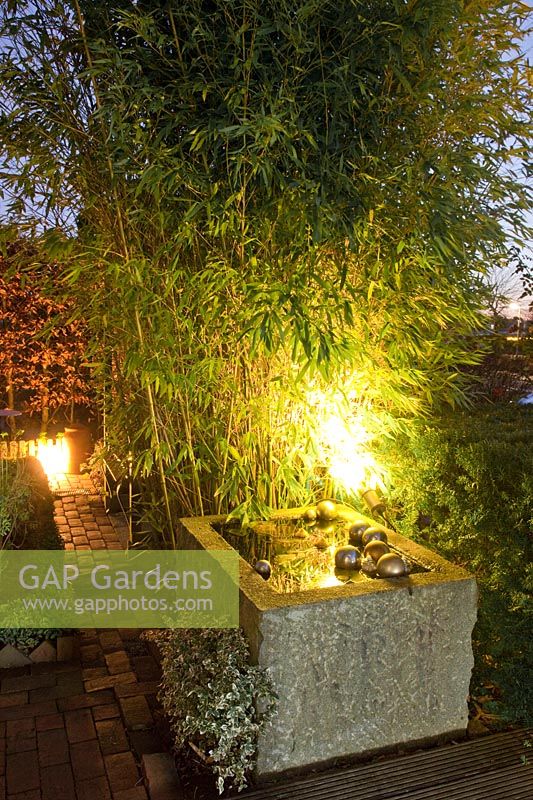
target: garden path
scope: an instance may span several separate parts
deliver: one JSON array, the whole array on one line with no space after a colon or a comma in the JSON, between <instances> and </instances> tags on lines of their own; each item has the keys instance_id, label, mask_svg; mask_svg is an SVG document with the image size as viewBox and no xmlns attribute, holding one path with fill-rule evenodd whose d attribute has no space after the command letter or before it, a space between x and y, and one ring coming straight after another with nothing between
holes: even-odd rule
<instances>
[{"instance_id":1,"label":"garden path","mask_svg":"<svg viewBox=\"0 0 533 800\"><path fill-rule=\"evenodd\" d=\"M86 630L77 631L77 650L70 661L34 664L0 672L0 800L164 800L179 800L182 795L171 756L165 750L163 718L155 696L161 674L158 665L141 639L139 630ZM127 526L120 518L107 515L101 499L87 476L66 475L60 478L52 488L56 495L55 516L66 550L121 549L127 544Z\"/></svg>"}]
</instances>

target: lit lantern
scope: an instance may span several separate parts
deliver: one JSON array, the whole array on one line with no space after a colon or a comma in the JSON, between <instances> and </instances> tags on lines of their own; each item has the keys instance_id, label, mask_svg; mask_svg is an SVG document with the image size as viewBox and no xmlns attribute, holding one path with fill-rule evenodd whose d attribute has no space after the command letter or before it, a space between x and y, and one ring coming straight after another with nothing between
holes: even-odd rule
<instances>
[{"instance_id":1,"label":"lit lantern","mask_svg":"<svg viewBox=\"0 0 533 800\"><path fill-rule=\"evenodd\" d=\"M44 436L39 439L37 445L37 451L36 455L42 466L48 478L53 478L69 471L69 462L70 458L68 444L65 438L62 434L58 434L56 440L48 439Z\"/></svg>"}]
</instances>

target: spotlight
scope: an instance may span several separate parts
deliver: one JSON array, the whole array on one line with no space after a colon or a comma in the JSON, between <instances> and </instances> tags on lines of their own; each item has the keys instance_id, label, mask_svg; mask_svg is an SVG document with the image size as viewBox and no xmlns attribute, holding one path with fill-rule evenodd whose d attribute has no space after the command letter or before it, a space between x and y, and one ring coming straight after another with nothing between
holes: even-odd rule
<instances>
[{"instance_id":1,"label":"spotlight","mask_svg":"<svg viewBox=\"0 0 533 800\"><path fill-rule=\"evenodd\" d=\"M376 514L381 515L385 512L386 508L385 502L380 498L375 490L369 489L362 493L362 497L367 506L372 514Z\"/></svg>"}]
</instances>

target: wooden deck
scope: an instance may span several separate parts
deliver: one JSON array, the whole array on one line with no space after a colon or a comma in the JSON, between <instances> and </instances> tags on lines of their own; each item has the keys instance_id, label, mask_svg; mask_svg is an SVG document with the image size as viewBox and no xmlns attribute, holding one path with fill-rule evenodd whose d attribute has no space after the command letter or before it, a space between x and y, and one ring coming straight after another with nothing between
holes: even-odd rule
<instances>
[{"instance_id":1,"label":"wooden deck","mask_svg":"<svg viewBox=\"0 0 533 800\"><path fill-rule=\"evenodd\" d=\"M349 767L242 793L238 796L247 800L533 800L533 730L529 729L487 736L476 739L362 765Z\"/></svg>"}]
</instances>

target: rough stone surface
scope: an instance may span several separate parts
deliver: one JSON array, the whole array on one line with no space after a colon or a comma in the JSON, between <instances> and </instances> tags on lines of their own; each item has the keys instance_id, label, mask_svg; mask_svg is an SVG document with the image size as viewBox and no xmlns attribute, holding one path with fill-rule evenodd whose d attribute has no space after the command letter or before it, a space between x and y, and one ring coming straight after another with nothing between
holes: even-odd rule
<instances>
[{"instance_id":1,"label":"rough stone surface","mask_svg":"<svg viewBox=\"0 0 533 800\"><path fill-rule=\"evenodd\" d=\"M70 758L68 743L64 729L59 728L46 731L39 732L37 736L39 759L40 767L46 767L68 762Z\"/></svg>"},{"instance_id":2,"label":"rough stone surface","mask_svg":"<svg viewBox=\"0 0 533 800\"><path fill-rule=\"evenodd\" d=\"M70 765L64 764L46 767L41 770L41 779L40 784L42 795L42 800L76 800L76 792L74 786L74 782Z\"/></svg>"},{"instance_id":3,"label":"rough stone surface","mask_svg":"<svg viewBox=\"0 0 533 800\"><path fill-rule=\"evenodd\" d=\"M57 660L57 651L53 644L49 641L45 640L36 648L32 651L30 659L33 663L49 662L53 662Z\"/></svg>"},{"instance_id":4,"label":"rough stone surface","mask_svg":"<svg viewBox=\"0 0 533 800\"><path fill-rule=\"evenodd\" d=\"M121 684L132 684L137 682L135 674L131 672L117 674L98 678L85 681L85 688L86 692L93 692L102 690L112 688Z\"/></svg>"},{"instance_id":5,"label":"rough stone surface","mask_svg":"<svg viewBox=\"0 0 533 800\"><path fill-rule=\"evenodd\" d=\"M28 692L27 691L23 692L17 692L5 695L0 695L0 708L4 708L18 706L26 704L28 701Z\"/></svg>"},{"instance_id":6,"label":"rough stone surface","mask_svg":"<svg viewBox=\"0 0 533 800\"><path fill-rule=\"evenodd\" d=\"M72 710L65 713L65 722L68 739L70 743L76 743L86 741L95 738L96 734L91 713L89 709Z\"/></svg>"},{"instance_id":7,"label":"rough stone surface","mask_svg":"<svg viewBox=\"0 0 533 800\"><path fill-rule=\"evenodd\" d=\"M8 755L6 761L6 774L8 794L27 791L39 788L39 772L37 752L21 752Z\"/></svg>"},{"instance_id":8,"label":"rough stone surface","mask_svg":"<svg viewBox=\"0 0 533 800\"><path fill-rule=\"evenodd\" d=\"M22 675L4 678L1 682L1 687L2 693L18 692L22 691L39 689L40 688L52 687L56 685L56 679L53 674L35 675L26 675Z\"/></svg>"},{"instance_id":9,"label":"rough stone surface","mask_svg":"<svg viewBox=\"0 0 533 800\"><path fill-rule=\"evenodd\" d=\"M154 725L145 695L152 687L149 681L158 677L148 663L141 661L138 676L126 652L146 652L136 643L141 631L81 629L75 636L59 637L52 645L44 642L27 659L12 648L0 649L11 667L0 671L0 800L76 800L148 800L134 752L147 752L150 745L159 751L164 747L151 730L132 730L132 735L145 738L130 744L124 725L134 729ZM103 517L104 532L100 531L89 506L103 514L101 499L97 495L88 497L65 497L55 503L56 515L63 511L80 512L61 516L60 531L69 549L120 548L119 537L109 525L110 517ZM58 485L59 490L81 488L79 476L67 476L70 486ZM130 686L123 698L116 693L117 684ZM17 660L11 660L10 651L16 652Z\"/></svg>"},{"instance_id":10,"label":"rough stone surface","mask_svg":"<svg viewBox=\"0 0 533 800\"><path fill-rule=\"evenodd\" d=\"M0 669L24 666L31 664L31 660L25 655L12 646L7 643L0 651Z\"/></svg>"},{"instance_id":11,"label":"rough stone surface","mask_svg":"<svg viewBox=\"0 0 533 800\"><path fill-rule=\"evenodd\" d=\"M114 719L109 720L104 720L96 722L96 727L102 753L107 755L129 751L129 745L124 728L120 720Z\"/></svg>"},{"instance_id":12,"label":"rough stone surface","mask_svg":"<svg viewBox=\"0 0 533 800\"><path fill-rule=\"evenodd\" d=\"M136 787L129 789L113 793L113 800L147 800L147 796L145 788L141 786L136 786Z\"/></svg>"},{"instance_id":13,"label":"rough stone surface","mask_svg":"<svg viewBox=\"0 0 533 800\"><path fill-rule=\"evenodd\" d=\"M389 542L431 570L400 579L360 582L347 586L277 595L241 558L240 569L240 620L249 640L254 661L268 668L278 697L277 713L259 740L257 774L258 778L340 757L378 751L397 744L426 740L466 730L468 714L467 698L473 661L471 635L477 613L477 591L475 581L468 573L396 533L388 532ZM187 549L227 549L227 545L210 524L218 518L181 520L178 535L178 546Z\"/></svg>"}]
</instances>

